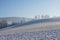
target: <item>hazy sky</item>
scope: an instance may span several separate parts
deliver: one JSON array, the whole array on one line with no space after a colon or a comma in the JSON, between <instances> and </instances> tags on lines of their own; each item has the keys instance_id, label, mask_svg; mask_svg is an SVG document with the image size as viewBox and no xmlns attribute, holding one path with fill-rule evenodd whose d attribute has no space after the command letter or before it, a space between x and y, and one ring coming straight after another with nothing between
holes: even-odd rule
<instances>
[{"instance_id":1,"label":"hazy sky","mask_svg":"<svg viewBox=\"0 0 60 40\"><path fill-rule=\"evenodd\" d=\"M12 17L10 16L16 17L14 16L19 17L34 17L36 15L45 15L46 14L52 16L60 16L60 0L0 0L0 17Z\"/></svg>"}]
</instances>

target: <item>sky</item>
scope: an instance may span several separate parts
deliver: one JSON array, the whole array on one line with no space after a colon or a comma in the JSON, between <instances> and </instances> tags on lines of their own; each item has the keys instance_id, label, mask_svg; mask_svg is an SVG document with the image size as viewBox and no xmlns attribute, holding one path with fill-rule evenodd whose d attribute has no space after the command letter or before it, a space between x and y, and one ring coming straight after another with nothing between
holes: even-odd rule
<instances>
[{"instance_id":1,"label":"sky","mask_svg":"<svg viewBox=\"0 0 60 40\"><path fill-rule=\"evenodd\" d=\"M0 17L23 17L32 18L37 15L41 15L39 16L43 15L47 15L46 14L50 16L60 16L60 0L0 0Z\"/></svg>"}]
</instances>

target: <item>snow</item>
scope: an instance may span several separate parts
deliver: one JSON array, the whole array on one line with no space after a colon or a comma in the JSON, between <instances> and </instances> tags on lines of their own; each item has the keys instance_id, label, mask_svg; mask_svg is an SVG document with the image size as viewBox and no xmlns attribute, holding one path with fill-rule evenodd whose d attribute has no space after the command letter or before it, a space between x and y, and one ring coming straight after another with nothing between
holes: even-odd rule
<instances>
[{"instance_id":1,"label":"snow","mask_svg":"<svg viewBox=\"0 0 60 40\"><path fill-rule=\"evenodd\" d=\"M60 35L59 37L60 33L60 18L52 18L50 19L46 19L36 20L28 22L21 24L16 25L11 27L5 28L0 30L0 40L60 40Z\"/></svg>"}]
</instances>

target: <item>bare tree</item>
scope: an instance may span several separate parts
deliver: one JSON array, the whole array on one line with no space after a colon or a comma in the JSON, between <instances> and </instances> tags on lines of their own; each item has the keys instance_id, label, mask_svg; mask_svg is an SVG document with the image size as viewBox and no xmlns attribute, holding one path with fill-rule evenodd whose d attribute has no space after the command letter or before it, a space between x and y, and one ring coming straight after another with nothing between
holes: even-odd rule
<instances>
[{"instance_id":1,"label":"bare tree","mask_svg":"<svg viewBox=\"0 0 60 40\"><path fill-rule=\"evenodd\" d=\"M35 16L36 21L37 20L37 16Z\"/></svg>"}]
</instances>

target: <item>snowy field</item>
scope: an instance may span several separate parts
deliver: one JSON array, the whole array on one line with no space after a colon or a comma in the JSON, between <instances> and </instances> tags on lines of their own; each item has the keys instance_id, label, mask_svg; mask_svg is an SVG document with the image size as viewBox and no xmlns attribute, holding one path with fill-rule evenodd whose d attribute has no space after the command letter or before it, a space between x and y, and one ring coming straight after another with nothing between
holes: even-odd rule
<instances>
[{"instance_id":1,"label":"snowy field","mask_svg":"<svg viewBox=\"0 0 60 40\"><path fill-rule=\"evenodd\" d=\"M49 31L42 31L32 32L28 32L20 33L14 34L16 33L12 34L4 35L0 35L0 40L60 40L60 30L51 30Z\"/></svg>"},{"instance_id":2,"label":"snowy field","mask_svg":"<svg viewBox=\"0 0 60 40\"><path fill-rule=\"evenodd\" d=\"M60 19L58 18L54 18L56 19L46 19L45 21L45 18L42 22L41 20L39 21L40 20L29 22L27 23L22 25L18 25L15 27L11 27L5 28L0 30L0 40L60 40Z\"/></svg>"}]
</instances>

